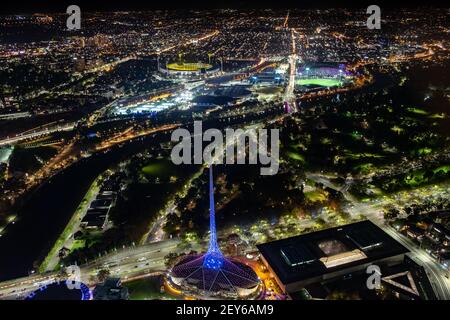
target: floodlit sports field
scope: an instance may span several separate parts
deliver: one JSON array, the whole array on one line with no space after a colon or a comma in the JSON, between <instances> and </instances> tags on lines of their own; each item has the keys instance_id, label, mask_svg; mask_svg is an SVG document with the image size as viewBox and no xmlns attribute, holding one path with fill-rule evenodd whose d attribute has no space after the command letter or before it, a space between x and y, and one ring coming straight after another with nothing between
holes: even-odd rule
<instances>
[{"instance_id":1,"label":"floodlit sports field","mask_svg":"<svg viewBox=\"0 0 450 320\"><path fill-rule=\"evenodd\" d=\"M208 69L212 68L212 65L204 63L171 63L167 64L167 69L177 71L198 71L204 68L204 69L208 70Z\"/></svg>"},{"instance_id":2,"label":"floodlit sports field","mask_svg":"<svg viewBox=\"0 0 450 320\"><path fill-rule=\"evenodd\" d=\"M297 81L297 84L300 85L306 86L307 85L313 85L327 87L341 86L343 83L342 81L338 79L324 78L304 78Z\"/></svg>"}]
</instances>

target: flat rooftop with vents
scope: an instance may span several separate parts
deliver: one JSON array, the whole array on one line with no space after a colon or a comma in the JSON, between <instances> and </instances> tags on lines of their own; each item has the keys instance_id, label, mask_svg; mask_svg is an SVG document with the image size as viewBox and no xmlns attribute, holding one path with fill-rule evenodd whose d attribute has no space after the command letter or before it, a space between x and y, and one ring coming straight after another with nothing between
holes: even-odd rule
<instances>
[{"instance_id":1,"label":"flat rooftop with vents","mask_svg":"<svg viewBox=\"0 0 450 320\"><path fill-rule=\"evenodd\" d=\"M375 224L367 220L359 222L306 234L258 245L263 261L278 282L281 288L287 292L298 290L309 284L323 281L355 272L364 270L368 265L376 263L383 263L390 265L402 262L405 254L409 251Z\"/></svg>"}]
</instances>

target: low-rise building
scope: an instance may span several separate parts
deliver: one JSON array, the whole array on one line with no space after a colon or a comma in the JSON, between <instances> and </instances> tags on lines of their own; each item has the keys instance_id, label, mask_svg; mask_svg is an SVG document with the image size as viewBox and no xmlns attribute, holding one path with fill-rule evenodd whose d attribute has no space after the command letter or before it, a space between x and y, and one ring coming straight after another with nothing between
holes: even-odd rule
<instances>
[{"instance_id":1,"label":"low-rise building","mask_svg":"<svg viewBox=\"0 0 450 320\"><path fill-rule=\"evenodd\" d=\"M298 291L310 284L341 278L353 273L364 272L369 265L373 264L389 266L399 264L404 260L405 254L409 251L375 224L367 220L364 221L271 242L257 245L264 263L281 288L287 293Z\"/></svg>"}]
</instances>

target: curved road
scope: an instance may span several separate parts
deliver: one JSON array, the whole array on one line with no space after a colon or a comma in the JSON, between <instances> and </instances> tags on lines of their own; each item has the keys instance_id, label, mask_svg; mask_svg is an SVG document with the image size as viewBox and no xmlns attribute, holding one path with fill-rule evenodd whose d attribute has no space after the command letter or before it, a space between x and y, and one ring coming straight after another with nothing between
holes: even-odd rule
<instances>
[{"instance_id":1,"label":"curved road","mask_svg":"<svg viewBox=\"0 0 450 320\"><path fill-rule=\"evenodd\" d=\"M93 285L92 277L96 276L99 270L108 269L111 275L121 277L124 281L144 275L146 275L163 272L166 268L164 258L169 253L180 253L186 250L180 244L180 240L176 239L162 241L118 250L99 258L92 262L80 266L81 277L81 281L86 284ZM57 280L59 276L58 272L47 272L49 273L35 274L21 278L7 281L0 283L0 300L22 299L30 293L41 286Z\"/></svg>"}]
</instances>

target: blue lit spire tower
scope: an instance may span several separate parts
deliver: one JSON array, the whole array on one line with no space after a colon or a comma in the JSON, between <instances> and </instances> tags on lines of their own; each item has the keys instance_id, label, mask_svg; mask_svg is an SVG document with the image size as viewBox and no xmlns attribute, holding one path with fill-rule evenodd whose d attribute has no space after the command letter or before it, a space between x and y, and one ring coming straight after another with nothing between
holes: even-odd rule
<instances>
[{"instance_id":1,"label":"blue lit spire tower","mask_svg":"<svg viewBox=\"0 0 450 320\"><path fill-rule=\"evenodd\" d=\"M262 283L252 268L241 261L236 259L224 256L220 250L217 241L215 218L214 191L212 163L209 169L209 191L210 213L210 239L207 252L203 254L192 254L184 256L173 266L168 275L168 284L176 288L190 297L206 298L211 299L217 298L222 299L250 299L258 297L262 289Z\"/></svg>"},{"instance_id":2,"label":"blue lit spire tower","mask_svg":"<svg viewBox=\"0 0 450 320\"><path fill-rule=\"evenodd\" d=\"M210 165L209 170L209 190L210 212L210 238L208 250L203 263L203 267L216 270L221 268L223 264L223 255L218 246L217 239L215 219L215 210L214 193L213 174L212 165Z\"/></svg>"}]
</instances>

